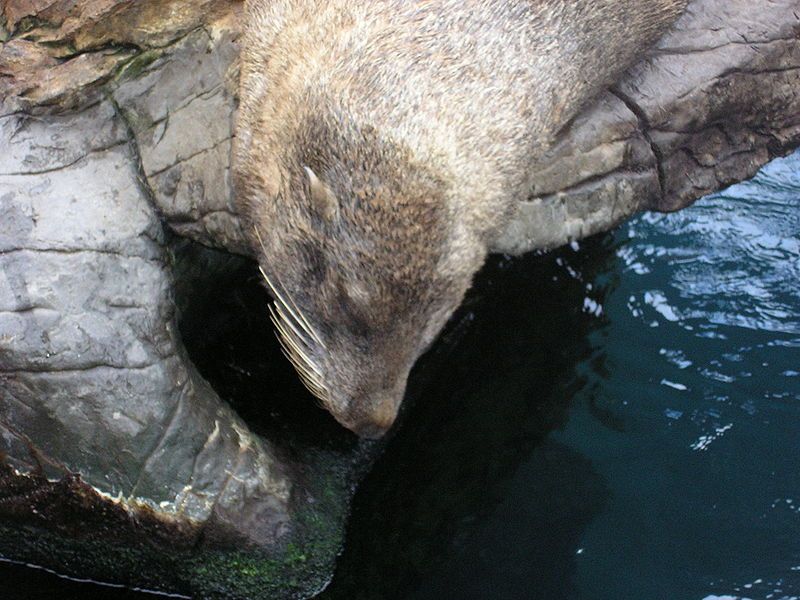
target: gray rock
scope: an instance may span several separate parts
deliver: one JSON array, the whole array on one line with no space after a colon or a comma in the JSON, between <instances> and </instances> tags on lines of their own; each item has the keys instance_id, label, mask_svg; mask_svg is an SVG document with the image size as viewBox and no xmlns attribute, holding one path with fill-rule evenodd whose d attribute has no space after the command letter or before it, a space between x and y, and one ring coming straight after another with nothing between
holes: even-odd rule
<instances>
[{"instance_id":1,"label":"gray rock","mask_svg":"<svg viewBox=\"0 0 800 600\"><path fill-rule=\"evenodd\" d=\"M47 514L51 503L74 501L77 496L93 505L83 516L87 530L103 531L107 526L97 503L123 511L132 536L155 537L154 528L172 529L183 547L245 545L272 551L291 537L291 499L295 493L291 470L269 441L256 435L204 381L188 359L177 332L173 293L173 267L162 222L139 180L136 157L125 125L109 100L75 113L42 119L19 113L0 118L3 158L0 191L3 218L0 235L0 454L7 470L0 474L0 513L10 518L20 511ZM9 534L1 537L0 552L19 558L31 556L59 567ZM2 493L33 482L47 498L42 508L30 503L29 497ZM138 574L126 579L133 584L170 589L150 573ZM77 473L84 487L50 490L48 482L67 482ZM181 582L180 591L198 591L188 582ZM100 570L98 576L118 577Z\"/></svg>"},{"instance_id":2,"label":"gray rock","mask_svg":"<svg viewBox=\"0 0 800 600\"><path fill-rule=\"evenodd\" d=\"M234 68L238 54L233 31L221 31L215 39L205 30L197 30L145 68L135 79L123 76L112 92L134 134L141 154L142 168L159 210L166 222L178 233L208 245L220 247L239 253L249 252L241 232L233 203L229 169L234 110L234 97L229 72Z\"/></svg>"}]
</instances>

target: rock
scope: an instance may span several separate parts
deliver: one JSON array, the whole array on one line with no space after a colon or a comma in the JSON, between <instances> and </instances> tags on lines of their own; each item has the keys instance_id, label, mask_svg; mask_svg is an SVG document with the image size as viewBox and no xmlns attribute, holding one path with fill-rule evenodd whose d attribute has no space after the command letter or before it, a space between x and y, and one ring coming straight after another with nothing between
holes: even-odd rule
<instances>
[{"instance_id":1,"label":"rock","mask_svg":"<svg viewBox=\"0 0 800 600\"><path fill-rule=\"evenodd\" d=\"M140 153L143 173L160 214L175 232L197 241L244 254L249 252L241 232L233 204L229 169L233 122L235 76L229 74L237 58L234 31L222 28L213 31L199 30L188 35L170 52L160 56L141 68L134 79L123 75L114 87L112 93L130 127Z\"/></svg>"},{"instance_id":2,"label":"rock","mask_svg":"<svg viewBox=\"0 0 800 600\"><path fill-rule=\"evenodd\" d=\"M329 580L354 486L381 445L359 444L301 394L283 399L268 392L274 376L269 357L258 354L269 334L263 290L259 290L231 198L229 163L236 100L238 1L8 0L0 9L0 479L0 554L74 575L205 597L234 598L306 597ZM620 82L594 101L564 130L532 175L531 196L492 247L511 254L557 245L609 228L641 209L675 210L712 191L752 175L763 163L800 145L800 6L796 1L694 0L671 34ZM247 349L235 358L228 357L226 331Z\"/></svg>"},{"instance_id":3,"label":"rock","mask_svg":"<svg viewBox=\"0 0 800 600\"><path fill-rule=\"evenodd\" d=\"M694 0L669 34L660 43L651 56L634 66L626 77L589 107L566 129L535 171L531 199L520 206L508 230L494 243L497 251L518 254L536 248L551 247L610 228L640 210L674 211L703 196L751 176L770 159L785 154L800 145L800 6L796 0L765 2Z\"/></svg>"},{"instance_id":4,"label":"rock","mask_svg":"<svg viewBox=\"0 0 800 600\"><path fill-rule=\"evenodd\" d=\"M35 485L53 503L76 495L95 506L107 504L126 514L132 530L167 527L181 531L179 547L192 547L207 539L227 539L256 546L274 547L288 532L292 478L270 443L254 434L210 388L187 359L176 331L172 273L163 226L139 184L125 129L110 102L100 103L79 113L39 120L20 113L0 120L3 139L8 141L0 184L4 218L0 244L0 431L5 468L1 505L15 514L28 502L28 495L6 494L6 488ZM96 525L84 514L87 527L105 528L102 518ZM32 511L39 523L48 512ZM61 487L51 488L47 482L62 482Z\"/></svg>"}]
</instances>

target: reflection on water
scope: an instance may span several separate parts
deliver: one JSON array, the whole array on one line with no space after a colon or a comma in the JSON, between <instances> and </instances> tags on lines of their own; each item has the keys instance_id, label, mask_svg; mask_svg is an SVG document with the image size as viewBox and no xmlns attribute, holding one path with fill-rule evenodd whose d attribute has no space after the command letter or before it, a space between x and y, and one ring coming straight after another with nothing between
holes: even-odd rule
<instances>
[{"instance_id":1,"label":"reflection on water","mask_svg":"<svg viewBox=\"0 0 800 600\"><path fill-rule=\"evenodd\" d=\"M771 164L751 182L735 186L677 214L644 214L608 236L546 256L495 262L483 273L458 321L459 342L442 345L417 372L414 406L383 459L359 493L347 548L327 598L434 599L448 598L577 599L798 600L800 594L800 153Z\"/></svg>"},{"instance_id":2,"label":"reflection on water","mask_svg":"<svg viewBox=\"0 0 800 600\"><path fill-rule=\"evenodd\" d=\"M688 211L667 215L646 215L617 231L620 283L604 304L611 325L598 346L612 375L598 378L599 401L627 424L625 435L604 436L577 410L571 415L570 424L557 438L590 455L611 484L615 502L595 521L586 536L586 566L580 575L585 598L600 585L615 598L653 596L700 599L709 596L741 598L794 598L800 593L800 513L790 510L800 490L800 287L800 154L772 163L756 179L701 201Z\"/></svg>"}]
</instances>

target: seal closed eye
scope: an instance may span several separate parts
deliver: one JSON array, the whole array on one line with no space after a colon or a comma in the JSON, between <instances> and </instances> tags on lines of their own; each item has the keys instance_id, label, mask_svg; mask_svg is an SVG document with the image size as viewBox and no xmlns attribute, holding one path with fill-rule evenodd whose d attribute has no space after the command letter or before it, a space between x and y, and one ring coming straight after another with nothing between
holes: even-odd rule
<instances>
[{"instance_id":1,"label":"seal closed eye","mask_svg":"<svg viewBox=\"0 0 800 600\"><path fill-rule=\"evenodd\" d=\"M381 0L359 3L342 0L250 0L246 5L241 61L240 99L233 164L237 203L266 282L275 300L272 316L285 350L305 384L340 423L363 436L378 437L392 425L405 390L408 373L460 303L493 240L508 221L513 206L527 197L534 163L562 127L603 87L611 84L631 62L663 33L684 7L687 0L442 0L437 2Z\"/></svg>"}]
</instances>

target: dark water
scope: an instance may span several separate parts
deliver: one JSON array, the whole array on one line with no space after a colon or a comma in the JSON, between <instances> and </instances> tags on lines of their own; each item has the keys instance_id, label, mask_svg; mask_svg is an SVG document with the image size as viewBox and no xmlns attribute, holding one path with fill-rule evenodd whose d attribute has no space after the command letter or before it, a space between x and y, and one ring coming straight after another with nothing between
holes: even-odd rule
<instances>
[{"instance_id":1,"label":"dark water","mask_svg":"<svg viewBox=\"0 0 800 600\"><path fill-rule=\"evenodd\" d=\"M443 338L415 371L405 422L358 493L346 549L325 600L547 599L800 600L800 155L773 162L758 177L674 215L643 215L609 234L542 256L492 260ZM132 592L71 584L39 572L0 565L1 598L145 598Z\"/></svg>"},{"instance_id":2,"label":"dark water","mask_svg":"<svg viewBox=\"0 0 800 600\"><path fill-rule=\"evenodd\" d=\"M797 155L771 164L753 181L708 198L678 214L641 216L609 235L552 256L492 264L476 289L474 317L438 382L422 392L405 425L359 494L347 547L328 599L626 599L800 599L800 159Z\"/></svg>"}]
</instances>

